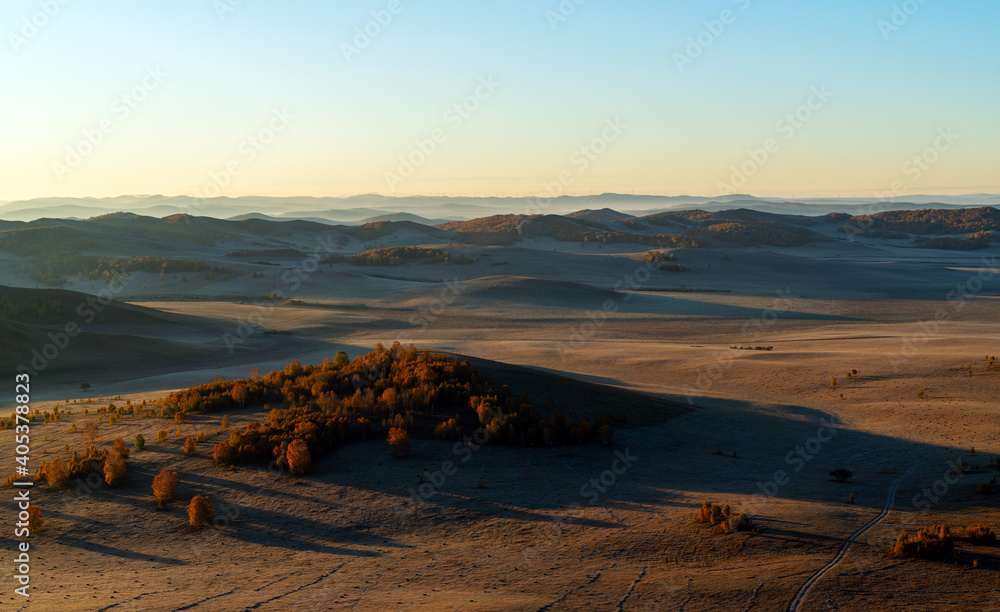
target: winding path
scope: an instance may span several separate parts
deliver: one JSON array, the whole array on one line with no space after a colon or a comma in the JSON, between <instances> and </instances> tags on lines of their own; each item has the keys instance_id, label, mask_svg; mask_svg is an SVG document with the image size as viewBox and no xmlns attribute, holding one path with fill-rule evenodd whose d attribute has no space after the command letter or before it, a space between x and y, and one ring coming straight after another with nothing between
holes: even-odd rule
<instances>
[{"instance_id":1,"label":"winding path","mask_svg":"<svg viewBox=\"0 0 1000 612\"><path fill-rule=\"evenodd\" d=\"M885 505L880 513L856 531L846 540L832 560L814 574L802 585L788 605L787 612L798 612L805 601L809 593L818 581L837 565L846 555L852 545L858 538L888 515L895 502L895 497L898 487L903 480L916 469L916 465L895 480L889 488Z\"/></svg>"}]
</instances>

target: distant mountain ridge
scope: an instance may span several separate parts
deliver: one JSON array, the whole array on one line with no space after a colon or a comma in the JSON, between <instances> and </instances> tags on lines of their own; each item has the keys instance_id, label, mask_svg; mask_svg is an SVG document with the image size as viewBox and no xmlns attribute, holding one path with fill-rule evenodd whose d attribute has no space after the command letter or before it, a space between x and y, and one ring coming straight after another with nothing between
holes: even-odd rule
<instances>
[{"instance_id":1,"label":"distant mountain ridge","mask_svg":"<svg viewBox=\"0 0 1000 612\"><path fill-rule=\"evenodd\" d=\"M379 220L395 220L394 215L413 215L406 219L428 224L468 220L500 214L577 214L594 217L596 213L623 215L640 216L689 208L717 211L743 208L779 214L795 214L815 217L831 213L868 214L896 210L914 210L928 207L945 209L1000 205L1000 194L974 194L959 196L914 195L894 202L880 202L875 198L811 198L791 200L739 194L713 197L689 196L665 196L607 193L587 196L563 196L555 198L409 196L397 197L369 194L346 197L221 197L203 200L186 196L133 195L110 198L43 198L0 203L0 221L31 221L42 218L63 219L84 219L116 212L126 212L161 218L177 214L232 219L246 218L250 215L264 215L269 218L306 219L344 224L356 224Z\"/></svg>"}]
</instances>

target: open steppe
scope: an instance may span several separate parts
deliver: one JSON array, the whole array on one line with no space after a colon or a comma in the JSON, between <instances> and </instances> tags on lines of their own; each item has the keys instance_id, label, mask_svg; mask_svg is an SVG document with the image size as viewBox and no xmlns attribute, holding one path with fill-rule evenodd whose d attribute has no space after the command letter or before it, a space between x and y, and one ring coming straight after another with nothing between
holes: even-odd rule
<instances>
[{"instance_id":1,"label":"open steppe","mask_svg":"<svg viewBox=\"0 0 1000 612\"><path fill-rule=\"evenodd\" d=\"M407 498L457 456L452 442L416 438L410 458L392 459L384 437L342 447L299 478L250 467L225 468L211 463L211 445L230 434L217 433L190 458L181 451L184 437L219 432L221 414L198 415L177 426L172 419L127 417L99 429L102 445L143 432L148 447L131 455L127 486L35 490L47 527L34 541L31 606L14 600L9 566L3 572L4 605L23 610L534 610L1000 610L1000 548L959 544L960 564L883 557L901 531L935 524L1000 526L997 494L977 495L976 485L1000 473L988 464L1000 455L1000 373L983 359L1000 352L997 249L954 251L919 249L899 241L859 238L851 242L822 227L828 240L790 247L711 244L705 248L655 249L635 244L591 244L532 237L507 247L462 244L460 237L405 224L393 233L366 240L344 240L338 253L399 246L441 249L470 261L371 266L310 261L318 233L304 226L278 238L225 238L204 246L148 239L140 255L195 258L211 269L173 275L136 271L115 295L106 320L94 320L31 379L35 409L69 408L71 416L33 427L34 461L85 447L83 408L148 400L222 376L231 379L282 368L291 360L315 364L343 349L353 358L398 340L419 348L466 356L492 379L529 393L538 406L551 394L564 410L612 400L629 422L614 429L614 443L548 447L482 446L438 485L430 499L414 508ZM56 320L4 324L0 369L13 375L63 322ZM693 519L705 499L749 512L760 532L717 533ZM209 494L223 523L199 532L187 528L184 506L196 494ZM149 484L164 467L180 473L180 501L158 511ZM34 288L24 260L1 251L0 284ZM687 272L662 271L643 258L650 249L674 253ZM267 417L260 406L231 413L231 431ZM0 431L0 464L13 467L13 431ZM77 320L80 293L46 294L67 304L68 320ZM97 294L104 284L77 277L65 289ZM620 389L672 402L654 404L615 396ZM836 483L827 473L841 467L854 472L848 483ZM973 466L954 480L951 466L962 461ZM11 504L2 505L3 521L11 523Z\"/></svg>"}]
</instances>

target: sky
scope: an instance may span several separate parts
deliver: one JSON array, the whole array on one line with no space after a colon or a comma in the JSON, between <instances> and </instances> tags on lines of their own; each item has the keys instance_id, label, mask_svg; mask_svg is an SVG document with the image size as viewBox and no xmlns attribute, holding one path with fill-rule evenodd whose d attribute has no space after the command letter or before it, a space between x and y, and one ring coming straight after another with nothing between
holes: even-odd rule
<instances>
[{"instance_id":1,"label":"sky","mask_svg":"<svg viewBox=\"0 0 1000 612\"><path fill-rule=\"evenodd\" d=\"M674 195L849 196L1000 192L1000 48L994 35L1000 8L996 1L844 0L835 3L786 0L656 0L506 0L502 2L387 0L341 2L238 0L7 0L0 16L0 59L4 88L0 100L0 201L41 197L104 197L128 194L265 196L428 195L578 195L609 192Z\"/></svg>"}]
</instances>

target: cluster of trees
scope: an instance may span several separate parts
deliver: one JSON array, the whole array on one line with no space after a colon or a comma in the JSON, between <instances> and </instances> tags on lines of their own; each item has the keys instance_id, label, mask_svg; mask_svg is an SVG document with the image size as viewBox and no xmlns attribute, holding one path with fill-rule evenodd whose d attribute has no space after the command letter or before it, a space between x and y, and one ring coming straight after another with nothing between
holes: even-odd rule
<instances>
[{"instance_id":1,"label":"cluster of trees","mask_svg":"<svg viewBox=\"0 0 1000 612\"><path fill-rule=\"evenodd\" d=\"M771 221L735 221L707 220L702 223L701 227L689 230L690 235L701 236L741 246L755 247L768 245L773 246L802 246L816 238L816 234L808 229Z\"/></svg>"},{"instance_id":2,"label":"cluster of trees","mask_svg":"<svg viewBox=\"0 0 1000 612\"><path fill-rule=\"evenodd\" d=\"M901 211L892 211L875 214L850 217L849 222L854 228L868 230L885 230L914 235L944 235L967 234L984 231L1000 231L1000 210L992 207L957 209L932 209Z\"/></svg>"},{"instance_id":3,"label":"cluster of trees","mask_svg":"<svg viewBox=\"0 0 1000 612\"><path fill-rule=\"evenodd\" d=\"M955 549L955 542L965 542L976 545L989 546L996 546L998 541L996 535L990 527L984 526L973 526L965 528L957 528L953 534L948 525L935 525L920 529L915 536L911 536L905 531L900 534L895 545L887 552L888 556L898 558L916 558L930 560L950 561L957 560L958 555Z\"/></svg>"},{"instance_id":4,"label":"cluster of trees","mask_svg":"<svg viewBox=\"0 0 1000 612\"><path fill-rule=\"evenodd\" d=\"M21 295L0 295L0 319L13 321L21 323L30 322L48 323L65 321L67 309L66 304L58 300L44 299L40 297Z\"/></svg>"},{"instance_id":5,"label":"cluster of trees","mask_svg":"<svg viewBox=\"0 0 1000 612\"><path fill-rule=\"evenodd\" d=\"M79 255L65 260L45 260L44 264L35 262L35 272L40 271L50 277L75 276L92 280L109 280L134 272L142 272L162 274L208 271L209 266L203 262L180 258L170 258L151 256L125 258L88 256Z\"/></svg>"},{"instance_id":6,"label":"cluster of trees","mask_svg":"<svg viewBox=\"0 0 1000 612\"><path fill-rule=\"evenodd\" d=\"M100 449L95 446L91 446L84 452L74 451L68 462L64 461L60 456L49 462L44 462L34 476L35 481L45 481L50 488L60 488L76 478L98 471L102 466L108 462L111 452L107 449Z\"/></svg>"},{"instance_id":7,"label":"cluster of trees","mask_svg":"<svg viewBox=\"0 0 1000 612\"><path fill-rule=\"evenodd\" d=\"M658 251L649 251L644 254L644 259L652 263L656 263L671 262L676 260L676 256L672 253L665 253Z\"/></svg>"},{"instance_id":8,"label":"cluster of trees","mask_svg":"<svg viewBox=\"0 0 1000 612\"><path fill-rule=\"evenodd\" d=\"M345 263L363 266L396 266L411 263L431 264L436 263L449 263L451 259L450 253L434 248L411 247L396 247L371 250L348 257L340 254L329 254L321 257L320 262L329 264L338 263Z\"/></svg>"},{"instance_id":9,"label":"cluster of trees","mask_svg":"<svg viewBox=\"0 0 1000 612\"><path fill-rule=\"evenodd\" d=\"M306 258L305 254L297 249L288 248L282 249L273 249L257 250L241 249L231 250L226 253L227 256L232 257L244 258L265 256L274 257L287 257Z\"/></svg>"},{"instance_id":10,"label":"cluster of trees","mask_svg":"<svg viewBox=\"0 0 1000 612\"><path fill-rule=\"evenodd\" d=\"M341 230L361 242L367 242L393 234L398 229L396 223L389 221L383 221L364 224L350 228L346 228Z\"/></svg>"},{"instance_id":11,"label":"cluster of trees","mask_svg":"<svg viewBox=\"0 0 1000 612\"><path fill-rule=\"evenodd\" d=\"M728 504L722 506L709 501L705 501L695 516L695 521L707 524L711 526L721 525L725 533L731 533L737 531L750 531L756 529L749 515L745 513L733 514Z\"/></svg>"},{"instance_id":12,"label":"cluster of trees","mask_svg":"<svg viewBox=\"0 0 1000 612\"><path fill-rule=\"evenodd\" d=\"M977 250L989 248L998 235L992 231L981 231L971 234L969 234L963 238L947 237L931 237L921 236L916 238L915 241L919 247L948 250Z\"/></svg>"},{"instance_id":13,"label":"cluster of trees","mask_svg":"<svg viewBox=\"0 0 1000 612\"><path fill-rule=\"evenodd\" d=\"M556 215L497 215L474 220L441 224L438 228L461 233L465 242L472 244L511 245L526 237L549 237L566 242L622 243L641 244L654 247L693 248L700 246L697 240L689 235L661 234L642 234L615 231L599 223L578 219L570 219Z\"/></svg>"},{"instance_id":14,"label":"cluster of trees","mask_svg":"<svg viewBox=\"0 0 1000 612\"><path fill-rule=\"evenodd\" d=\"M463 432L481 428L489 442L527 446L581 443L597 438L610 440L614 418L611 414L589 421L581 417L575 421L558 412L536 414L526 396L516 397L506 385L496 391L469 362L404 348L397 343L388 349L381 347L352 361L343 352L317 366L306 366L294 361L283 370L242 380L221 380L178 392L160 400L161 413L168 416L195 413L226 412L245 406L263 406L270 411L266 422L251 422L241 431L232 431L229 440L214 445L213 458L219 464L237 464L276 459L284 466L305 465L314 458L346 444L397 429L390 437L398 441L415 436L460 437Z\"/></svg>"}]
</instances>

